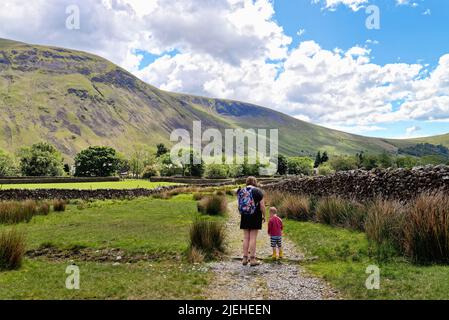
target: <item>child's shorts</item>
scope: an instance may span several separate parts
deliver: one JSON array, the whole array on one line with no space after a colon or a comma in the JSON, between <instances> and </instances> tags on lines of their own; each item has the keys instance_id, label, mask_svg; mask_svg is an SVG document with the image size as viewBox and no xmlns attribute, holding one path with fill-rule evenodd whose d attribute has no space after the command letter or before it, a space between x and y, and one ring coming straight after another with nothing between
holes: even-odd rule
<instances>
[{"instance_id":1,"label":"child's shorts","mask_svg":"<svg viewBox=\"0 0 449 320\"><path fill-rule=\"evenodd\" d=\"M277 248L275 247L281 248L282 246L282 236L271 236L271 247L273 248Z\"/></svg>"}]
</instances>

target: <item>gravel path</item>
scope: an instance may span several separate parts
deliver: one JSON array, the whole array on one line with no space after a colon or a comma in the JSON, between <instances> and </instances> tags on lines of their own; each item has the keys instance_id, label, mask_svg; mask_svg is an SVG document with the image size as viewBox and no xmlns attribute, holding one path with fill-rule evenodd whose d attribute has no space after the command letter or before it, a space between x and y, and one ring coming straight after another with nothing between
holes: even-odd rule
<instances>
[{"instance_id":1,"label":"gravel path","mask_svg":"<svg viewBox=\"0 0 449 320\"><path fill-rule=\"evenodd\" d=\"M258 267L243 266L237 257L241 257L242 233L239 228L239 216L236 202L229 205L229 221L227 222L228 240L229 245L228 250L229 254L228 258L220 262L210 263L209 268L215 272L215 279L207 290L206 296L213 300L311 300L334 299L338 297L337 292L328 286L324 281L307 275L303 269L295 262L303 258L293 243L284 237L283 241L285 261L281 263L277 262L264 262ZM267 233L265 228L259 235L257 256L262 259L271 257L271 250Z\"/></svg>"}]
</instances>

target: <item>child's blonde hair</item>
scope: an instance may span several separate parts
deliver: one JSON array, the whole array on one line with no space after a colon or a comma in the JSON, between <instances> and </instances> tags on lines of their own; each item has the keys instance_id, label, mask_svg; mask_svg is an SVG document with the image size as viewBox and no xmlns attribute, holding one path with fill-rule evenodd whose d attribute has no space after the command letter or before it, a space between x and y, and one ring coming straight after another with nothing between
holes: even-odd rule
<instances>
[{"instance_id":1,"label":"child's blonde hair","mask_svg":"<svg viewBox=\"0 0 449 320\"><path fill-rule=\"evenodd\" d=\"M271 208L269 210L270 214L274 215L278 213L278 212L277 208L273 207L269 207Z\"/></svg>"}]
</instances>

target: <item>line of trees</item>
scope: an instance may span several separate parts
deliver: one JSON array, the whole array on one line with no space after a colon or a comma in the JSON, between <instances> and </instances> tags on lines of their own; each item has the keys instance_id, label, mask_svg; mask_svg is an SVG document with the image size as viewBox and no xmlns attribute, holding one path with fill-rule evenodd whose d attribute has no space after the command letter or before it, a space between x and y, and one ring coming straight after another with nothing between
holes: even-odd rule
<instances>
[{"instance_id":1,"label":"line of trees","mask_svg":"<svg viewBox=\"0 0 449 320\"><path fill-rule=\"evenodd\" d=\"M157 145L155 149L145 145L136 145L128 155L121 154L111 147L95 146L83 150L76 155L74 161L74 171L64 160L62 155L52 144L41 142L28 147L21 148L14 157L0 149L0 176L52 176L73 175L79 177L104 177L124 174L136 178L149 178L155 176L191 176L196 177L219 178L239 177L251 175L258 175L261 164L249 164L246 158L242 164L205 164L202 160L197 164L192 164L197 155L191 150L182 150L189 155L191 164L185 165L173 163L169 153L170 151L163 143ZM410 155L392 155L385 152L377 155L360 152L353 156L328 155L326 151L319 151L314 159L307 157L287 157L283 155L278 155L278 175L311 175L317 173L321 175L325 175L340 171L360 169L370 170L376 168L410 168L423 165L449 164L448 158L437 155L429 155L421 157L417 157Z\"/></svg>"}]
</instances>

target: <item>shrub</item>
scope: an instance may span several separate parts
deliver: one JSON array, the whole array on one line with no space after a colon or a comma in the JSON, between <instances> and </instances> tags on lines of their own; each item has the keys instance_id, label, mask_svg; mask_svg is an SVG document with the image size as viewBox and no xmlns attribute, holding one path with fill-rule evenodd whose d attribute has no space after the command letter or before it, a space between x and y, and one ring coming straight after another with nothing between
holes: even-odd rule
<instances>
[{"instance_id":1,"label":"shrub","mask_svg":"<svg viewBox=\"0 0 449 320\"><path fill-rule=\"evenodd\" d=\"M227 209L227 201L225 196L213 195L212 196L208 196L204 198L198 202L198 211L202 213L202 214L213 215L223 215L226 213Z\"/></svg>"},{"instance_id":2,"label":"shrub","mask_svg":"<svg viewBox=\"0 0 449 320\"><path fill-rule=\"evenodd\" d=\"M346 156L336 156L338 157L334 157L330 160L330 164L332 168L336 171L347 171L354 170L358 168L356 159L352 157Z\"/></svg>"},{"instance_id":3,"label":"shrub","mask_svg":"<svg viewBox=\"0 0 449 320\"><path fill-rule=\"evenodd\" d=\"M92 146L77 154L75 158L75 176L80 177L106 177L113 176L117 172L119 165L119 158L115 149L108 147L96 146Z\"/></svg>"},{"instance_id":4,"label":"shrub","mask_svg":"<svg viewBox=\"0 0 449 320\"><path fill-rule=\"evenodd\" d=\"M19 233L13 229L9 231L4 231L0 233L0 270L15 270L21 266L23 256L25 252L25 243L23 234Z\"/></svg>"},{"instance_id":5,"label":"shrub","mask_svg":"<svg viewBox=\"0 0 449 320\"><path fill-rule=\"evenodd\" d=\"M388 256L395 254L402 253L403 245L405 216L403 208L399 202L378 199L369 205L368 212L365 224L365 230L369 241L375 244L377 253L382 257Z\"/></svg>"},{"instance_id":6,"label":"shrub","mask_svg":"<svg viewBox=\"0 0 449 320\"><path fill-rule=\"evenodd\" d=\"M215 221L210 221L202 219L197 219L192 225L190 231L190 238L189 251L191 256L194 250L201 253L206 259L210 259L215 257L225 252L225 230L223 224Z\"/></svg>"},{"instance_id":7,"label":"shrub","mask_svg":"<svg viewBox=\"0 0 449 320\"><path fill-rule=\"evenodd\" d=\"M278 210L280 215L289 219L301 221L307 221L311 219L310 200L308 197L304 196L287 195L282 202Z\"/></svg>"},{"instance_id":8,"label":"shrub","mask_svg":"<svg viewBox=\"0 0 449 320\"><path fill-rule=\"evenodd\" d=\"M361 204L336 197L327 197L318 201L316 211L316 217L319 222L330 225L364 231L364 224L366 217L365 208Z\"/></svg>"},{"instance_id":9,"label":"shrub","mask_svg":"<svg viewBox=\"0 0 449 320\"><path fill-rule=\"evenodd\" d=\"M335 171L331 166L329 163L324 163L326 164L321 164L318 168L318 174L324 176L329 175L335 173Z\"/></svg>"},{"instance_id":10,"label":"shrub","mask_svg":"<svg viewBox=\"0 0 449 320\"><path fill-rule=\"evenodd\" d=\"M294 175L309 175L311 174L313 170L314 162L311 158L305 157L293 157L288 159L288 173Z\"/></svg>"},{"instance_id":11,"label":"shrub","mask_svg":"<svg viewBox=\"0 0 449 320\"><path fill-rule=\"evenodd\" d=\"M143 171L142 176L143 179L151 179L149 178L160 176L160 173L156 165L149 165L151 166L146 166Z\"/></svg>"},{"instance_id":12,"label":"shrub","mask_svg":"<svg viewBox=\"0 0 449 320\"><path fill-rule=\"evenodd\" d=\"M53 203L53 208L55 212L64 212L66 209L66 202L63 200L54 200Z\"/></svg>"},{"instance_id":13,"label":"shrub","mask_svg":"<svg viewBox=\"0 0 449 320\"><path fill-rule=\"evenodd\" d=\"M405 253L415 262L420 263L427 263L431 262L438 263L449 263L449 197L440 192L433 194L421 194L409 208L404 230L405 234L404 241Z\"/></svg>"},{"instance_id":14,"label":"shrub","mask_svg":"<svg viewBox=\"0 0 449 320\"><path fill-rule=\"evenodd\" d=\"M218 179L227 178L229 174L229 168L227 165L219 164L210 164L206 166L205 175L206 178L214 179Z\"/></svg>"},{"instance_id":15,"label":"shrub","mask_svg":"<svg viewBox=\"0 0 449 320\"><path fill-rule=\"evenodd\" d=\"M28 200L24 202L13 202L15 201L1 202L0 205L0 223L5 224L14 224L22 222L29 222L33 216L37 214L37 206L35 201Z\"/></svg>"}]
</instances>

